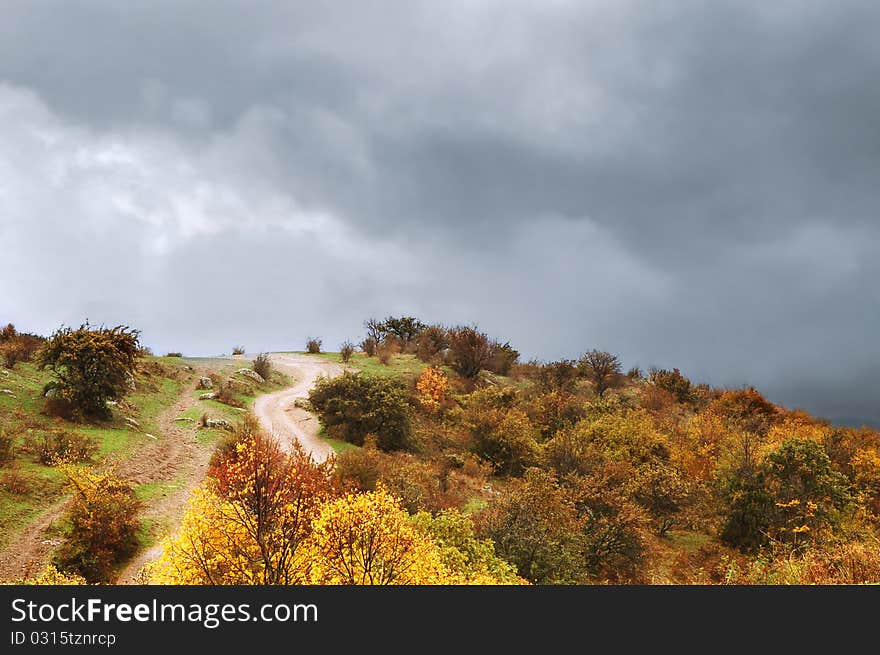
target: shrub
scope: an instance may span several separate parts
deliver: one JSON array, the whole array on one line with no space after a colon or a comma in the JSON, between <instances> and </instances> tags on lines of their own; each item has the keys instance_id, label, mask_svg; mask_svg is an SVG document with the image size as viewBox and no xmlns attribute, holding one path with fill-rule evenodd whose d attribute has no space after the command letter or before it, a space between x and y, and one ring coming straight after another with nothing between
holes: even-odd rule
<instances>
[{"instance_id":1,"label":"shrub","mask_svg":"<svg viewBox=\"0 0 880 655\"><path fill-rule=\"evenodd\" d=\"M320 338L308 337L306 343L306 349L307 353L312 354L321 354L322 341Z\"/></svg>"},{"instance_id":2,"label":"shrub","mask_svg":"<svg viewBox=\"0 0 880 655\"><path fill-rule=\"evenodd\" d=\"M19 362L28 362L45 342L44 338L37 335L26 333L19 333L10 322L0 332L0 353L7 368L12 369Z\"/></svg>"},{"instance_id":3,"label":"shrub","mask_svg":"<svg viewBox=\"0 0 880 655\"><path fill-rule=\"evenodd\" d=\"M774 506L770 524L771 536L780 541L796 545L820 539L836 528L842 511L850 501L849 483L845 476L833 470L831 462L821 444L805 439L792 439L782 444L779 449L767 456L763 465L765 484Z\"/></svg>"},{"instance_id":4,"label":"shrub","mask_svg":"<svg viewBox=\"0 0 880 655\"><path fill-rule=\"evenodd\" d=\"M29 444L39 461L45 465L52 465L68 462L86 462L91 460L98 451L98 443L94 438L80 433L61 431L53 431L44 434L35 441L34 445Z\"/></svg>"},{"instance_id":5,"label":"shrub","mask_svg":"<svg viewBox=\"0 0 880 655\"><path fill-rule=\"evenodd\" d=\"M485 368L490 371L499 375L507 376L519 357L519 352L512 347L508 342L501 344L494 342L491 346L491 354L488 362L486 363Z\"/></svg>"},{"instance_id":6,"label":"shrub","mask_svg":"<svg viewBox=\"0 0 880 655\"><path fill-rule=\"evenodd\" d=\"M657 369L655 368L650 371L649 378L650 382L657 387L674 395L679 403L687 403L691 402L695 399L694 390L691 381L686 377L676 368L671 371L664 369Z\"/></svg>"},{"instance_id":7,"label":"shrub","mask_svg":"<svg viewBox=\"0 0 880 655\"><path fill-rule=\"evenodd\" d=\"M110 417L106 401L120 398L132 389L137 358L140 350L139 341L139 332L126 326L93 329L86 323L75 330L64 326L50 338L40 352L39 366L50 368L56 377L59 398L70 405L75 415L83 417Z\"/></svg>"},{"instance_id":8,"label":"shrub","mask_svg":"<svg viewBox=\"0 0 880 655\"><path fill-rule=\"evenodd\" d=\"M574 503L552 474L538 469L530 469L523 480L513 485L508 492L495 498L479 518L478 525L480 536L492 539L499 556L516 566L519 575L536 584L573 583L583 582L583 559L581 555L581 526Z\"/></svg>"},{"instance_id":9,"label":"shrub","mask_svg":"<svg viewBox=\"0 0 880 655\"><path fill-rule=\"evenodd\" d=\"M176 358L182 358L183 356L184 355L180 352L168 352L165 357Z\"/></svg>"},{"instance_id":10,"label":"shrub","mask_svg":"<svg viewBox=\"0 0 880 655\"><path fill-rule=\"evenodd\" d=\"M340 356L343 363L348 363L355 351L355 347L353 343L347 340L340 345Z\"/></svg>"},{"instance_id":11,"label":"shrub","mask_svg":"<svg viewBox=\"0 0 880 655\"><path fill-rule=\"evenodd\" d=\"M244 355L245 353L245 347L240 345L238 345L233 347L232 351L232 355L235 356L240 355Z\"/></svg>"},{"instance_id":12,"label":"shrub","mask_svg":"<svg viewBox=\"0 0 880 655\"><path fill-rule=\"evenodd\" d=\"M259 353L255 359L252 365L253 370L259 375L266 380L269 380L272 372L272 364L269 355L266 353Z\"/></svg>"},{"instance_id":13,"label":"shrub","mask_svg":"<svg viewBox=\"0 0 880 655\"><path fill-rule=\"evenodd\" d=\"M382 329L386 335L392 335L399 339L402 350L407 351L427 326L415 317L407 316L398 317L388 316L382 324Z\"/></svg>"},{"instance_id":14,"label":"shrub","mask_svg":"<svg viewBox=\"0 0 880 655\"><path fill-rule=\"evenodd\" d=\"M396 338L388 337L377 347L377 355L381 364L386 366L390 364L392 357L400 352L400 346L398 341Z\"/></svg>"},{"instance_id":15,"label":"shrub","mask_svg":"<svg viewBox=\"0 0 880 655\"><path fill-rule=\"evenodd\" d=\"M377 345L377 341L372 337L367 337L362 341L361 346L364 353L369 357L373 357L376 353Z\"/></svg>"},{"instance_id":16,"label":"shrub","mask_svg":"<svg viewBox=\"0 0 880 655\"><path fill-rule=\"evenodd\" d=\"M125 482L109 474L100 474L67 466L68 483L75 495L67 515L69 526L65 541L57 551L56 562L60 568L80 574L89 582L109 582L112 578L114 566L137 550L138 513L140 505L131 487Z\"/></svg>"},{"instance_id":17,"label":"shrub","mask_svg":"<svg viewBox=\"0 0 880 655\"><path fill-rule=\"evenodd\" d=\"M449 384L449 379L445 372L439 367L427 367L422 372L416 383L417 398L422 407L427 410L432 412L438 410L447 399Z\"/></svg>"},{"instance_id":18,"label":"shrub","mask_svg":"<svg viewBox=\"0 0 880 655\"><path fill-rule=\"evenodd\" d=\"M424 328L418 338L416 349L416 355L421 361L430 362L438 355L449 346L447 330L441 326L437 325L432 325Z\"/></svg>"},{"instance_id":19,"label":"shrub","mask_svg":"<svg viewBox=\"0 0 880 655\"><path fill-rule=\"evenodd\" d=\"M574 388L577 378L577 368L574 362L570 360L561 360L548 363L540 367L537 374L537 380L539 385L543 390L571 392Z\"/></svg>"},{"instance_id":20,"label":"shrub","mask_svg":"<svg viewBox=\"0 0 880 655\"><path fill-rule=\"evenodd\" d=\"M492 465L496 473L507 475L521 475L529 467L537 462L539 449L535 438L536 432L525 413L517 409L508 410L492 410L481 412L472 426L473 440L473 453Z\"/></svg>"},{"instance_id":21,"label":"shrub","mask_svg":"<svg viewBox=\"0 0 880 655\"><path fill-rule=\"evenodd\" d=\"M339 455L336 465L336 473L343 486L363 492L375 490L380 475L382 454L376 449L375 437L369 436L365 440L364 447L347 451Z\"/></svg>"},{"instance_id":22,"label":"shrub","mask_svg":"<svg viewBox=\"0 0 880 655\"><path fill-rule=\"evenodd\" d=\"M615 384L617 376L620 374L621 366L618 358L611 353L600 351L594 349L583 355L579 362L579 367L593 384L597 395L601 397L609 387Z\"/></svg>"},{"instance_id":23,"label":"shrub","mask_svg":"<svg viewBox=\"0 0 880 655\"><path fill-rule=\"evenodd\" d=\"M0 343L4 343L12 339L17 335L17 331L15 327L12 323L7 323L0 331Z\"/></svg>"},{"instance_id":24,"label":"shrub","mask_svg":"<svg viewBox=\"0 0 880 655\"><path fill-rule=\"evenodd\" d=\"M14 441L13 437L2 430L0 430L0 465L4 465L13 459L14 455L14 451L13 447Z\"/></svg>"},{"instance_id":25,"label":"shrub","mask_svg":"<svg viewBox=\"0 0 880 655\"><path fill-rule=\"evenodd\" d=\"M29 493L31 488L29 478L17 470L12 469L5 472L0 478L0 488L2 488L11 494L18 495L24 495Z\"/></svg>"},{"instance_id":26,"label":"shrub","mask_svg":"<svg viewBox=\"0 0 880 655\"><path fill-rule=\"evenodd\" d=\"M627 371L626 374L627 377L632 380L642 380L644 377L642 371L639 366L634 366Z\"/></svg>"},{"instance_id":27,"label":"shrub","mask_svg":"<svg viewBox=\"0 0 880 655\"><path fill-rule=\"evenodd\" d=\"M232 380L228 380L220 384L216 392L215 400L232 407L236 407L240 408L244 406L242 402L235 396L235 385Z\"/></svg>"},{"instance_id":28,"label":"shrub","mask_svg":"<svg viewBox=\"0 0 880 655\"><path fill-rule=\"evenodd\" d=\"M449 330L449 341L452 367L461 376L467 378L475 378L483 368L485 368L491 359L493 353L491 344L487 336L472 327L459 327Z\"/></svg>"},{"instance_id":29,"label":"shrub","mask_svg":"<svg viewBox=\"0 0 880 655\"><path fill-rule=\"evenodd\" d=\"M364 327L367 333L366 340L371 340L374 346L378 346L383 340L387 332L384 323L374 318L370 318L364 322Z\"/></svg>"},{"instance_id":30,"label":"shrub","mask_svg":"<svg viewBox=\"0 0 880 655\"><path fill-rule=\"evenodd\" d=\"M378 448L387 451L403 449L411 447L410 415L407 390L400 382L392 379L366 377L356 373L346 372L341 376L331 379L321 379L310 392L309 399L330 435L358 445L363 445L365 437L370 434L375 434Z\"/></svg>"}]
</instances>

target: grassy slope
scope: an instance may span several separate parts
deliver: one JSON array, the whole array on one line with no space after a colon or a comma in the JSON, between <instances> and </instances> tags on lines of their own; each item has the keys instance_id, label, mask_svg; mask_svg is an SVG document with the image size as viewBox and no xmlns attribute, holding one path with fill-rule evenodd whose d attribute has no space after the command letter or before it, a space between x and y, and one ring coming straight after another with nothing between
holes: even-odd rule
<instances>
[{"instance_id":1,"label":"grassy slope","mask_svg":"<svg viewBox=\"0 0 880 655\"><path fill-rule=\"evenodd\" d=\"M61 429L90 436L97 442L99 450L94 462L109 458L120 461L125 459L150 437L145 434L157 431L156 419L163 409L177 398L183 381L174 377L138 376L138 390L125 399L135 410L133 414L142 427L140 433L126 425L122 413L116 409L112 420L92 425L74 423L42 415L43 402L41 392L43 385L51 380L50 372L38 370L33 364L24 363L0 376L0 389L10 389L14 395L0 393L0 430L14 437L15 459L0 470L4 480L20 476L26 488L25 494L11 491L8 484L0 483L0 549L12 542L19 531L55 503L63 492L64 476L58 469L41 464L29 453L23 452L22 447L27 436L37 437L49 429ZM177 363L178 373L182 378L183 364ZM174 371L175 363L169 363L169 372Z\"/></svg>"},{"instance_id":2,"label":"grassy slope","mask_svg":"<svg viewBox=\"0 0 880 655\"><path fill-rule=\"evenodd\" d=\"M108 460L123 462L152 440L147 434L161 435L157 417L177 400L185 384L198 373L185 369L190 366L213 368L224 377L247 365L247 361L211 360L190 360L178 358L150 357L145 362L162 364L165 375L156 369L138 375L137 390L125 399L134 411L128 412L140 423L140 432L125 424L123 413L115 408L112 420L91 425L74 423L42 415L43 401L41 394L42 386L51 380L50 372L38 370L33 364L21 363L13 370L0 369L0 431L13 436L16 454L14 460L0 468L0 550L15 541L19 532L55 504L64 492L64 475L56 468L39 463L32 454L21 449L27 435L36 436L51 429L60 429L89 435L96 440L99 449L92 466ZM241 417L242 411L215 401L199 401L197 405L181 415L197 421L202 413L234 422ZM134 488L138 497L147 504L183 486L183 479L147 483ZM238 400L249 408L257 394L274 391L288 385L288 377L274 371L271 381L259 388L249 385L236 394ZM197 437L202 444L211 445L226 432L216 429L200 429ZM18 478L24 485L24 493L9 489L11 478ZM149 543L150 526L144 526L145 543Z\"/></svg>"}]
</instances>

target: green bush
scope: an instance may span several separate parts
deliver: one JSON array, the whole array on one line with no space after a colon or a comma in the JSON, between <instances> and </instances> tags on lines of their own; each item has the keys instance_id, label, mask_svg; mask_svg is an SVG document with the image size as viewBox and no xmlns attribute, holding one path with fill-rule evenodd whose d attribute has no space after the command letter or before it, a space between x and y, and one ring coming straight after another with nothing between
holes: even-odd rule
<instances>
[{"instance_id":1,"label":"green bush","mask_svg":"<svg viewBox=\"0 0 880 655\"><path fill-rule=\"evenodd\" d=\"M74 416L108 418L111 414L105 402L121 398L133 388L135 368L140 351L139 332L126 326L92 328L86 323L75 330L68 327L61 328L48 340L39 355L40 366L50 368L56 377L59 399L71 406Z\"/></svg>"},{"instance_id":2,"label":"green bush","mask_svg":"<svg viewBox=\"0 0 880 655\"><path fill-rule=\"evenodd\" d=\"M330 435L360 446L368 434L375 434L377 446L384 451L407 449L411 447L410 409L406 387L398 381L390 379L365 377L357 373L346 372L341 376L331 379L321 379L311 391L309 398Z\"/></svg>"}]
</instances>

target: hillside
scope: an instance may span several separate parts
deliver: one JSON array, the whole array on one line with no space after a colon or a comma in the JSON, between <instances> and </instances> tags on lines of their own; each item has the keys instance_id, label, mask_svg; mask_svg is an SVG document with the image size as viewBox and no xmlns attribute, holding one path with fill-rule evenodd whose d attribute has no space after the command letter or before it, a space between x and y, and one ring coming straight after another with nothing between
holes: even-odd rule
<instances>
[{"instance_id":1,"label":"hillside","mask_svg":"<svg viewBox=\"0 0 880 655\"><path fill-rule=\"evenodd\" d=\"M112 470L129 482L141 505L138 547L133 559L154 546L158 537L171 531L180 521L192 487L203 479L216 442L229 432L221 427L206 427L199 424L202 415L234 424L259 392L275 390L290 381L278 372L270 382L258 386L234 372L249 363L227 359L190 359L148 356L141 359L134 377L132 392L112 406L112 414L107 420L92 422L74 421L52 415L51 404L42 390L53 378L48 370L41 370L33 363L18 363L12 368L0 368L0 434L8 443L12 457L0 467L0 580L11 580L41 569L51 561L54 549L63 542L70 491L65 482L64 459L85 470ZM198 400L206 391L195 389L201 376L210 376L218 384L233 376L237 381L231 400L241 409L213 400ZM74 444L81 455L70 456L70 444Z\"/></svg>"},{"instance_id":2,"label":"hillside","mask_svg":"<svg viewBox=\"0 0 880 655\"><path fill-rule=\"evenodd\" d=\"M880 435L873 429L837 427L804 412L774 405L753 388L722 389L693 384L680 370L624 371L616 356L592 349L576 360L521 362L513 347L468 327L427 326L409 316L367 322L368 334L359 346L328 354L313 339L307 352L213 359L137 356L133 381L103 419L62 417L44 390L54 376L25 360L0 370L0 430L12 453L0 473L0 577L8 580L37 573L50 562L93 581L205 584L356 584L401 583L666 584L880 583ZM109 570L92 567L88 549L103 549L103 527L82 525L75 508L111 515L135 532L136 545L114 549ZM115 494L113 503L76 485L84 474ZM73 560L68 556L74 536L90 545ZM128 514L116 516L131 494L136 500Z\"/></svg>"}]
</instances>

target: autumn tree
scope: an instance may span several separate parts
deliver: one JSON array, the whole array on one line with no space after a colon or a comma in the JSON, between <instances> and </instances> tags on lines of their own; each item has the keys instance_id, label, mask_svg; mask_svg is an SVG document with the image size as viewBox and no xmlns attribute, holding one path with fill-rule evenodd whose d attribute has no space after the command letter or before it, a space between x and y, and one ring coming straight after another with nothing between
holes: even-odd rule
<instances>
[{"instance_id":1,"label":"autumn tree","mask_svg":"<svg viewBox=\"0 0 880 655\"><path fill-rule=\"evenodd\" d=\"M766 458L763 466L766 487L774 506L770 522L771 535L778 540L795 545L820 539L836 527L843 510L850 501L849 483L845 476L833 470L831 461L821 445L811 440L794 439L784 442L781 447Z\"/></svg>"},{"instance_id":2,"label":"autumn tree","mask_svg":"<svg viewBox=\"0 0 880 655\"><path fill-rule=\"evenodd\" d=\"M610 353L593 349L583 355L579 362L579 368L594 385L596 394L601 397L607 389L614 385L617 377L621 371L621 365L618 357Z\"/></svg>"},{"instance_id":3,"label":"autumn tree","mask_svg":"<svg viewBox=\"0 0 880 655\"><path fill-rule=\"evenodd\" d=\"M502 558L515 565L520 576L536 584L575 583L583 580L581 549L581 526L573 500L559 484L553 474L539 469L530 469L521 481L513 485L509 492L495 499L483 513L480 523L480 533L495 543L496 551Z\"/></svg>"},{"instance_id":4,"label":"autumn tree","mask_svg":"<svg viewBox=\"0 0 880 655\"><path fill-rule=\"evenodd\" d=\"M177 584L247 584L270 585L303 584L311 579L312 557L304 543L309 537L322 504L337 495L333 480L333 460L318 465L297 443L289 454L284 453L275 439L258 433L245 436L213 472L213 477L193 494L179 534L165 543L163 555L152 572L154 581Z\"/></svg>"},{"instance_id":5,"label":"autumn tree","mask_svg":"<svg viewBox=\"0 0 880 655\"><path fill-rule=\"evenodd\" d=\"M325 505L315 523L310 546L314 562L313 581L320 584L369 585L414 584L441 584L449 581L451 577L443 564L440 552L431 539L412 524L409 516L386 490L380 488L373 492L346 495Z\"/></svg>"},{"instance_id":6,"label":"autumn tree","mask_svg":"<svg viewBox=\"0 0 880 655\"><path fill-rule=\"evenodd\" d=\"M393 335L399 339L404 349L408 349L415 341L426 327L420 320L414 317L408 316L394 317L389 315L382 324L383 333Z\"/></svg>"},{"instance_id":7,"label":"autumn tree","mask_svg":"<svg viewBox=\"0 0 880 655\"><path fill-rule=\"evenodd\" d=\"M66 516L67 528L64 541L56 553L56 562L62 570L75 572L90 582L111 582L114 567L137 549L137 531L141 525L136 515L141 505L129 484L109 473L96 472L67 465L63 469L68 479L68 486L73 492L73 499Z\"/></svg>"},{"instance_id":8,"label":"autumn tree","mask_svg":"<svg viewBox=\"0 0 880 655\"><path fill-rule=\"evenodd\" d=\"M83 417L95 417L104 418L110 415L106 401L118 399L130 391L138 357L140 353L139 332L126 326L93 328L87 322L75 330L64 326L51 336L39 354L40 367L49 367L57 379L55 383L60 399L68 404L76 415Z\"/></svg>"},{"instance_id":9,"label":"autumn tree","mask_svg":"<svg viewBox=\"0 0 880 655\"><path fill-rule=\"evenodd\" d=\"M416 346L416 354L419 359L425 362L430 362L444 350L449 347L448 332L445 328L439 325L431 325L425 327L419 335Z\"/></svg>"},{"instance_id":10,"label":"autumn tree","mask_svg":"<svg viewBox=\"0 0 880 655\"><path fill-rule=\"evenodd\" d=\"M492 358L493 352L492 345L488 337L473 327L464 327L460 326L449 330L449 344L451 352L453 369L461 376L467 378L475 378L481 370L485 368Z\"/></svg>"},{"instance_id":11,"label":"autumn tree","mask_svg":"<svg viewBox=\"0 0 880 655\"><path fill-rule=\"evenodd\" d=\"M378 447L385 451L405 449L411 446L410 410L407 390L399 381L387 378L369 377L356 373L347 372L335 378L319 380L308 396L329 434L353 444L362 445L367 435L375 435Z\"/></svg>"},{"instance_id":12,"label":"autumn tree","mask_svg":"<svg viewBox=\"0 0 880 655\"><path fill-rule=\"evenodd\" d=\"M489 539L476 538L474 522L471 518L455 509L447 509L433 516L427 512L419 512L411 518L412 523L423 532L431 537L439 549L441 560L455 582L470 584L520 584L524 582L517 574L514 566L500 558L496 553L494 543Z\"/></svg>"},{"instance_id":13,"label":"autumn tree","mask_svg":"<svg viewBox=\"0 0 880 655\"><path fill-rule=\"evenodd\" d=\"M447 399L449 387L449 379L445 372L439 367L426 367L420 375L416 383L417 398L422 407L431 412L436 412Z\"/></svg>"}]
</instances>

